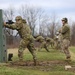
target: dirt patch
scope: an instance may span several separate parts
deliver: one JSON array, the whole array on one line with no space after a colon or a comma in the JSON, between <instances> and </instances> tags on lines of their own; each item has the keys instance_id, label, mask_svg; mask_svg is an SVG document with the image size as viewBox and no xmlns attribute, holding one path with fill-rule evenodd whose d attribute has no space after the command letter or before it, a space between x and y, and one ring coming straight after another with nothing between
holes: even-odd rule
<instances>
[{"instance_id":1,"label":"dirt patch","mask_svg":"<svg viewBox=\"0 0 75 75\"><path fill-rule=\"evenodd\" d=\"M31 69L29 70L34 70L47 71L45 72L50 71L57 71L57 70L61 71L61 70L64 71L65 69L65 65L70 65L72 66L72 68L67 70L70 71L75 72L75 65L72 65L68 62L66 61L55 60L53 61L37 61L37 65L35 66L34 67L34 62L32 61L21 61L23 62L18 61L14 61L2 64L0 64L1 66L5 66L13 68L18 68L27 70ZM61 68L62 69L60 69L60 68Z\"/></svg>"},{"instance_id":2,"label":"dirt patch","mask_svg":"<svg viewBox=\"0 0 75 75\"><path fill-rule=\"evenodd\" d=\"M35 66L44 66L57 65L68 65L70 63L66 61L60 61L56 60L54 61L37 61L37 65ZM15 62L10 62L10 65L19 66L34 66L34 62L32 61L13 61Z\"/></svg>"},{"instance_id":3,"label":"dirt patch","mask_svg":"<svg viewBox=\"0 0 75 75\"><path fill-rule=\"evenodd\" d=\"M58 70L56 69L61 67L63 71L64 69L65 71L65 65L70 65L70 63L66 61L61 61L55 60L53 61L37 61L37 65L35 66L34 67L34 62L32 61L21 61L23 62L17 61L11 62L9 63L9 67L14 67L19 68L19 67L23 69L27 69L25 70L29 69L27 70L31 69L36 70L44 71L48 72L46 71L51 71ZM75 72L75 66L74 66L70 69L67 70L70 71ZM71 66L72 66L72 65L71 64ZM60 70L60 69L59 68L59 70Z\"/></svg>"}]
</instances>

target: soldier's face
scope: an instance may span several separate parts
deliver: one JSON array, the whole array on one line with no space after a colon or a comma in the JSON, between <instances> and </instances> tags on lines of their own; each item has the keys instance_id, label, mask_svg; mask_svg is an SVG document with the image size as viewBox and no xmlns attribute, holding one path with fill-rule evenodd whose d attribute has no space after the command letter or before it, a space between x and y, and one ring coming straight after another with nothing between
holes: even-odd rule
<instances>
[{"instance_id":1,"label":"soldier's face","mask_svg":"<svg viewBox=\"0 0 75 75\"><path fill-rule=\"evenodd\" d=\"M63 26L65 23L65 21L63 19L62 22Z\"/></svg>"},{"instance_id":2,"label":"soldier's face","mask_svg":"<svg viewBox=\"0 0 75 75\"><path fill-rule=\"evenodd\" d=\"M22 21L20 19L16 19L16 23L21 23Z\"/></svg>"}]
</instances>

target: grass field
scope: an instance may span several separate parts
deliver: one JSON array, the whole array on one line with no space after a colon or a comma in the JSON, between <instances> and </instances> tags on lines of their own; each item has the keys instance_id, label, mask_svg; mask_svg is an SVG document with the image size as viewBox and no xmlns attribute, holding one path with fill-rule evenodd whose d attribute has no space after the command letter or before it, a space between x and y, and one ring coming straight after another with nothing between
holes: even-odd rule
<instances>
[{"instance_id":1,"label":"grass field","mask_svg":"<svg viewBox=\"0 0 75 75\"><path fill-rule=\"evenodd\" d=\"M12 65L11 66L9 61L7 64L9 65L2 65L1 63L0 68L0 75L75 75L75 70L71 70L65 71L65 65L70 65L74 67L75 65L75 47L70 47L69 50L70 48L70 52L72 57L72 61L69 62L65 61L65 54L61 52L58 50L50 49L50 52L46 52L43 48L40 52L36 51L37 58L38 60L36 61L40 63L40 65L34 66L33 65L27 66ZM24 62L28 62L26 61L30 62L33 62L32 56L27 49L24 51ZM11 61L16 63L16 64L18 63L14 62L18 60L17 53L18 53L17 49L8 49L8 53L13 53L13 59L12 57L13 61Z\"/></svg>"}]
</instances>

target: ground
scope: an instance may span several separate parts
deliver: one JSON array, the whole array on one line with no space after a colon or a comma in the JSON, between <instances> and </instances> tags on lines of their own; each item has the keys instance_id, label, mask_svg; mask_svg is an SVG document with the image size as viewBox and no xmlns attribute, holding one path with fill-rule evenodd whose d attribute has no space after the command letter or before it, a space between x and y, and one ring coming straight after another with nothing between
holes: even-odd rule
<instances>
[{"instance_id":1,"label":"ground","mask_svg":"<svg viewBox=\"0 0 75 75\"><path fill-rule=\"evenodd\" d=\"M70 48L71 57L72 55L71 61L66 61L65 58L65 54L62 52L61 51L50 48L50 52L46 52L43 48L42 50L38 52L39 51L36 51L37 59L38 59L37 62L37 66L34 66L32 56L27 49L24 51L24 61L23 62L19 62L18 59L17 55L18 51L17 50L19 49L15 48L17 49L8 49L8 54L11 53L13 53L13 57L12 60L14 60L3 64L0 64L0 75L75 75L75 47L70 47L69 50ZM67 65L71 65L73 68L66 71L65 70L65 66Z\"/></svg>"}]
</instances>

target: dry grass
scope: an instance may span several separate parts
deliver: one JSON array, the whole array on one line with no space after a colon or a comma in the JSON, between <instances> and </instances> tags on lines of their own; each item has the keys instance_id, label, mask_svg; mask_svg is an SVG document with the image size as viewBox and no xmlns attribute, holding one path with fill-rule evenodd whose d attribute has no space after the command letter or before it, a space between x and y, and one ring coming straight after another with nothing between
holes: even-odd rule
<instances>
[{"instance_id":1,"label":"dry grass","mask_svg":"<svg viewBox=\"0 0 75 75\"><path fill-rule=\"evenodd\" d=\"M74 62L75 60L75 52L74 54L71 50L70 52L71 54L71 58Z\"/></svg>"},{"instance_id":2,"label":"dry grass","mask_svg":"<svg viewBox=\"0 0 75 75\"><path fill-rule=\"evenodd\" d=\"M14 48L12 49L8 49L7 53L10 54L8 53L13 53L13 54L15 57L18 53L18 48ZM24 53L28 53L29 52L27 48L26 50L25 48Z\"/></svg>"}]
</instances>

